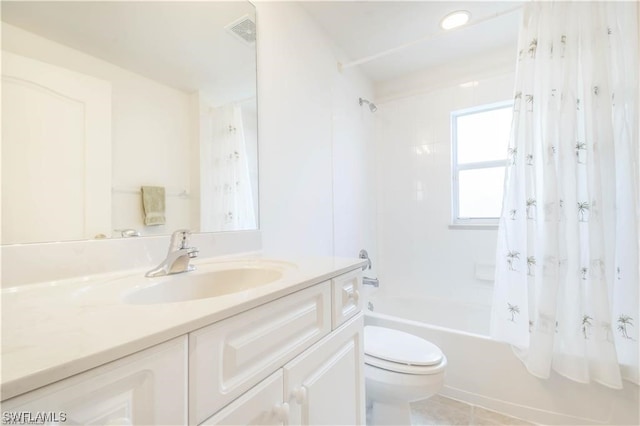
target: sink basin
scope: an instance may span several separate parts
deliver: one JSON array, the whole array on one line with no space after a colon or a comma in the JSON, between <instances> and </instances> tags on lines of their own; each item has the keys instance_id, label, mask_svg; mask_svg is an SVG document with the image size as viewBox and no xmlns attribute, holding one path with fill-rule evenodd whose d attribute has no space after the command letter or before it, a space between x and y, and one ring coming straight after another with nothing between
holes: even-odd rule
<instances>
[{"instance_id":1,"label":"sink basin","mask_svg":"<svg viewBox=\"0 0 640 426\"><path fill-rule=\"evenodd\" d=\"M204 272L199 271L173 275L155 279L150 283L126 293L123 299L126 303L135 304L150 304L180 302L215 297L243 291L270 283L279 280L283 274L281 270L261 267L245 267Z\"/></svg>"}]
</instances>

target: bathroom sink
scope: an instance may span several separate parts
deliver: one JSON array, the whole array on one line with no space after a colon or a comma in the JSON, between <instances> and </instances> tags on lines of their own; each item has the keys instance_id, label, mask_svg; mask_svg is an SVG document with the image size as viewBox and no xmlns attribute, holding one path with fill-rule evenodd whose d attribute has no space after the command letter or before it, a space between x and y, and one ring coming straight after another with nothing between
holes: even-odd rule
<instances>
[{"instance_id":1,"label":"bathroom sink","mask_svg":"<svg viewBox=\"0 0 640 426\"><path fill-rule=\"evenodd\" d=\"M126 303L135 304L150 304L180 302L221 296L251 289L279 280L283 274L281 270L265 267L245 267L241 268L226 269L204 272L199 271L173 275L153 279L150 283L130 291L124 295L123 299Z\"/></svg>"}]
</instances>

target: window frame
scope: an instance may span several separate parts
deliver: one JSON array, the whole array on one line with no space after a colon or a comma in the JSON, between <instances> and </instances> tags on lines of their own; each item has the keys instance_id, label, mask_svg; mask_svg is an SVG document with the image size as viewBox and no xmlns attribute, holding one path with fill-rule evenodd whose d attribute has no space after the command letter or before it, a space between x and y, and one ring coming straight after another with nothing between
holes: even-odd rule
<instances>
[{"instance_id":1,"label":"window frame","mask_svg":"<svg viewBox=\"0 0 640 426\"><path fill-rule=\"evenodd\" d=\"M460 117L500 109L513 108L513 100L509 100L479 105L473 107L452 111L450 115L451 137L451 219L450 228L481 228L496 229L499 221L499 217L492 218L480 217L459 217L459 173L463 170L477 170L487 168L504 167L506 171L508 161L507 152L508 146L505 146L505 159L475 162L463 164L458 164L457 119Z\"/></svg>"}]
</instances>

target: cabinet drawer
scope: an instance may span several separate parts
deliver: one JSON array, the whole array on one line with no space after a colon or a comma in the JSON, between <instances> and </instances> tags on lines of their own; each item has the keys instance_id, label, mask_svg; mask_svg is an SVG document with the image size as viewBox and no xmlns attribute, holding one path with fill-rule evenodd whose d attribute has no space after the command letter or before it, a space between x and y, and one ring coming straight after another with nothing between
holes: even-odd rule
<instances>
[{"instance_id":1,"label":"cabinet drawer","mask_svg":"<svg viewBox=\"0 0 640 426\"><path fill-rule=\"evenodd\" d=\"M346 274L340 275L332 280L332 325L334 330L362 309L362 300L360 295L362 284L362 276L360 270L355 270Z\"/></svg>"},{"instance_id":2,"label":"cabinet drawer","mask_svg":"<svg viewBox=\"0 0 640 426\"><path fill-rule=\"evenodd\" d=\"M46 413L57 417L47 419L53 424L98 424L102 425L111 424L185 424L187 420L187 337L183 336L170 341L91 370L3 402L3 412L13 412Z\"/></svg>"},{"instance_id":3,"label":"cabinet drawer","mask_svg":"<svg viewBox=\"0 0 640 426\"><path fill-rule=\"evenodd\" d=\"M189 334L189 419L192 424L200 423L268 376L288 361L331 331L330 305L331 301L330 282L325 282L253 309Z\"/></svg>"}]
</instances>

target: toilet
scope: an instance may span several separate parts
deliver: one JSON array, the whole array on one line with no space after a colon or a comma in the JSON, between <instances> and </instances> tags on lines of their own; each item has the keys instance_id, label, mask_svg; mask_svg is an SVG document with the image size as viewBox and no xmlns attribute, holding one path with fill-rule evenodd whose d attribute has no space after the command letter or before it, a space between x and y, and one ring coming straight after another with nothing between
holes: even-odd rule
<instances>
[{"instance_id":1,"label":"toilet","mask_svg":"<svg viewBox=\"0 0 640 426\"><path fill-rule=\"evenodd\" d=\"M367 402L368 424L375 425L411 425L409 403L430 397L436 393L443 387L446 358L437 346L417 336L397 330L375 326L364 326L365 377L365 389Z\"/></svg>"}]
</instances>

